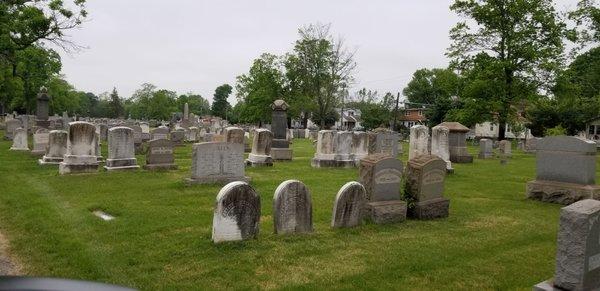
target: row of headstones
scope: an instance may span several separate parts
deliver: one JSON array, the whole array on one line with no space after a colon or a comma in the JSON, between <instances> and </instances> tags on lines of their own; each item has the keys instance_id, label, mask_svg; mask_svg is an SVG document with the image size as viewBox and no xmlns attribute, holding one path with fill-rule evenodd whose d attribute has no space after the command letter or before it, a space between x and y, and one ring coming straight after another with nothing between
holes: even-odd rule
<instances>
[{"instance_id":1,"label":"row of headstones","mask_svg":"<svg viewBox=\"0 0 600 291\"><path fill-rule=\"evenodd\" d=\"M370 154L384 153L396 158L401 151L401 146L398 135L394 132L389 131L381 132L362 132L322 130L318 132L315 156L311 161L312 167L355 167L359 165L361 159Z\"/></svg>"},{"instance_id":2,"label":"row of headstones","mask_svg":"<svg viewBox=\"0 0 600 291\"><path fill-rule=\"evenodd\" d=\"M233 181L223 187L217 195L214 210L212 233L212 239L215 243L250 239L258 237L261 212L261 202L260 197L253 187L245 181ZM333 206L331 228L346 228L360 226L364 219L378 217L388 223L403 221L406 217L407 210L406 203L399 204L379 203L377 207L373 207L373 201L387 197L374 197L378 194L371 183L369 191L359 182L347 182L337 193ZM295 180L289 180L282 183L276 188L273 199L273 210L274 230L275 234L309 233L313 231L312 210L312 203L310 191L302 182ZM408 191L415 202L412 216L419 219L428 219L448 216L449 201L436 192L441 189L431 190L433 183L441 183L443 192L444 162L432 156L427 160L414 161L415 168L409 172L410 179L407 183ZM394 208L393 214L399 209L404 218L398 220L389 220L390 207ZM386 179L385 175L391 174L387 171L389 165L381 165L384 169L379 169L376 180ZM377 202L390 202L385 199ZM373 220L376 224L383 221ZM402 174L397 171L392 175ZM439 162L436 169L436 160Z\"/></svg>"}]
</instances>

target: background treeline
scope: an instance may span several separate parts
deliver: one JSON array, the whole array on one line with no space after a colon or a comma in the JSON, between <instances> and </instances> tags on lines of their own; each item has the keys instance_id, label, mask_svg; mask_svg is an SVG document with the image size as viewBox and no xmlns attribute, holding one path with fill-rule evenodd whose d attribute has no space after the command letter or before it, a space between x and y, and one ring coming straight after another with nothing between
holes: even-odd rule
<instances>
[{"instance_id":1,"label":"background treeline","mask_svg":"<svg viewBox=\"0 0 600 291\"><path fill-rule=\"evenodd\" d=\"M200 115L211 114L229 119L233 123L269 123L271 115L270 103L281 97L290 105L289 116L306 123L309 118L324 129L339 119L338 107L361 109L363 126L368 129L380 126L388 126L395 117L396 93L387 92L382 94L366 88L350 93L355 83L356 64L353 51L348 49L342 37L333 37L330 24L309 24L298 30L298 37L289 52L279 55L266 52L256 58L247 72L237 77L235 85L224 84L216 88L210 104L206 98L194 93L180 94L145 83L131 96L121 97L115 88L99 95L77 90L60 75L61 59L55 48L71 51L79 48L63 36L65 32L80 25L87 15L84 0L74 0L69 6L61 1L0 1L0 112L32 113L35 109L35 99L40 86L46 86L53 98L51 105L52 112L101 117L125 117L168 120L188 102L191 112ZM585 121L600 115L600 7L596 0L580 0L572 11L555 11L553 0L455 0L450 9L462 18L450 31L451 44L445 53L451 64L446 68L426 68L415 71L412 79L402 91L408 107L423 107L431 125L447 120L458 121L468 126L490 120L499 125L501 140L508 125L514 130L526 124L537 136L549 131L573 134L584 128ZM232 107L226 100L234 92L238 102Z\"/></svg>"}]
</instances>

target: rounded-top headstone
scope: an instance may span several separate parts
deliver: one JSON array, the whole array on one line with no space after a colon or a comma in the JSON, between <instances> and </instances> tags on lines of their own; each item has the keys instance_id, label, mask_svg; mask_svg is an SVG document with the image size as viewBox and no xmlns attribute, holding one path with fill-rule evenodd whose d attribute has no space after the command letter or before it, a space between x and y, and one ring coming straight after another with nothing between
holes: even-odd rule
<instances>
[{"instance_id":1,"label":"rounded-top headstone","mask_svg":"<svg viewBox=\"0 0 600 291\"><path fill-rule=\"evenodd\" d=\"M310 192L306 186L301 182L297 180L290 180L282 182L275 191L273 199L273 213L275 234L296 233L305 233L313 231L312 218L312 205Z\"/></svg>"},{"instance_id":2,"label":"rounded-top headstone","mask_svg":"<svg viewBox=\"0 0 600 291\"><path fill-rule=\"evenodd\" d=\"M339 228L354 227L360 225L362 221L362 212L365 202L366 191L362 184L355 182L348 182L339 190L335 198L333 209L331 226L334 228Z\"/></svg>"},{"instance_id":3,"label":"rounded-top headstone","mask_svg":"<svg viewBox=\"0 0 600 291\"><path fill-rule=\"evenodd\" d=\"M259 232L259 226L261 211L261 206L260 197L252 187L247 182L236 181L228 184L221 189L216 198L213 220L212 239L215 243L230 241L236 241L256 238Z\"/></svg>"},{"instance_id":4,"label":"rounded-top headstone","mask_svg":"<svg viewBox=\"0 0 600 291\"><path fill-rule=\"evenodd\" d=\"M77 121L69 123L69 140L67 152L71 155L78 156L96 156L96 146L97 140L96 129L94 125L90 123L82 121Z\"/></svg>"}]
</instances>

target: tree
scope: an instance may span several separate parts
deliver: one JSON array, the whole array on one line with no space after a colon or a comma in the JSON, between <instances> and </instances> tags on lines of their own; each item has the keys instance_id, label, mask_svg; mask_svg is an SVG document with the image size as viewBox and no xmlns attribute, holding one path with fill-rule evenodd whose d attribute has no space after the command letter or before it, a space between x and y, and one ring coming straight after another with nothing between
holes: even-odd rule
<instances>
[{"instance_id":1,"label":"tree","mask_svg":"<svg viewBox=\"0 0 600 291\"><path fill-rule=\"evenodd\" d=\"M341 94L350 84L353 80L353 72L356 67L354 60L354 53L349 51L345 47L343 39L334 39L330 32L330 25L313 24L299 29L300 39L296 41L293 53L287 55L285 62L286 74L291 106L301 108L304 113L311 111L313 120L319 120L321 127L325 128L327 121L331 119L334 108L338 105Z\"/></svg>"},{"instance_id":2,"label":"tree","mask_svg":"<svg viewBox=\"0 0 600 291\"><path fill-rule=\"evenodd\" d=\"M242 122L255 123L269 122L271 119L271 104L277 99L282 98L284 89L285 80L285 76L282 70L282 65L280 60L276 55L265 53L255 60L248 73L237 77L236 88L238 103L243 102L243 114L241 117ZM241 106L237 111L242 113Z\"/></svg>"},{"instance_id":3,"label":"tree","mask_svg":"<svg viewBox=\"0 0 600 291\"><path fill-rule=\"evenodd\" d=\"M459 76L450 69L445 69L436 68L432 69L419 69L413 75L412 79L404 89L403 93L407 98L411 106L426 107L425 114L431 127L444 121L448 111L454 108L454 97L459 95L461 88L461 81Z\"/></svg>"},{"instance_id":4,"label":"tree","mask_svg":"<svg viewBox=\"0 0 600 291\"><path fill-rule=\"evenodd\" d=\"M232 87L227 84L223 84L215 89L215 92L211 109L212 114L225 119L227 112L231 107L231 106L227 100L232 91Z\"/></svg>"},{"instance_id":5,"label":"tree","mask_svg":"<svg viewBox=\"0 0 600 291\"><path fill-rule=\"evenodd\" d=\"M193 113L199 116L206 115L210 114L210 105L208 101L199 94L195 94L190 92L189 94L180 95L177 99L177 108L182 111L187 102L190 113Z\"/></svg>"},{"instance_id":6,"label":"tree","mask_svg":"<svg viewBox=\"0 0 600 291\"><path fill-rule=\"evenodd\" d=\"M588 45L600 42L600 5L594 0L580 0L576 9L568 14L570 20L574 21L576 25L575 29L577 41L580 45L577 49L580 49Z\"/></svg>"},{"instance_id":7,"label":"tree","mask_svg":"<svg viewBox=\"0 0 600 291\"><path fill-rule=\"evenodd\" d=\"M116 88L113 88L113 90L110 95L110 102L109 100L110 108L111 112L109 117L116 118L120 118L124 117L125 112L121 99L118 94Z\"/></svg>"},{"instance_id":8,"label":"tree","mask_svg":"<svg viewBox=\"0 0 600 291\"><path fill-rule=\"evenodd\" d=\"M515 115L515 106L531 96L535 96L537 90L549 87L556 72L560 67L564 49L563 38L566 34L566 28L554 8L551 0L456 0L450 9L470 20L458 23L449 33L453 42L447 52L447 56L451 58L451 66L462 71L477 70L467 81L473 83L471 91L477 93L477 101L489 103L485 106L470 106L469 110L480 109L489 110L493 112L471 112L480 115L494 114L499 125L499 140L505 139L505 127ZM488 81L496 90L485 90L480 86Z\"/></svg>"}]
</instances>

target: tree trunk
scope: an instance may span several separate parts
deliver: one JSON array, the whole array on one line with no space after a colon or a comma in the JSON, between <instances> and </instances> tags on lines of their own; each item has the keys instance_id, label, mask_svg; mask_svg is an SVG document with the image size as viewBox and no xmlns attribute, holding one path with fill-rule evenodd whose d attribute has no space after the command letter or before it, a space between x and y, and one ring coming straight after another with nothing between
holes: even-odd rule
<instances>
[{"instance_id":1,"label":"tree trunk","mask_svg":"<svg viewBox=\"0 0 600 291\"><path fill-rule=\"evenodd\" d=\"M498 141L504 140L505 139L506 123L505 121L501 121L500 123L499 121L499 126Z\"/></svg>"}]
</instances>

